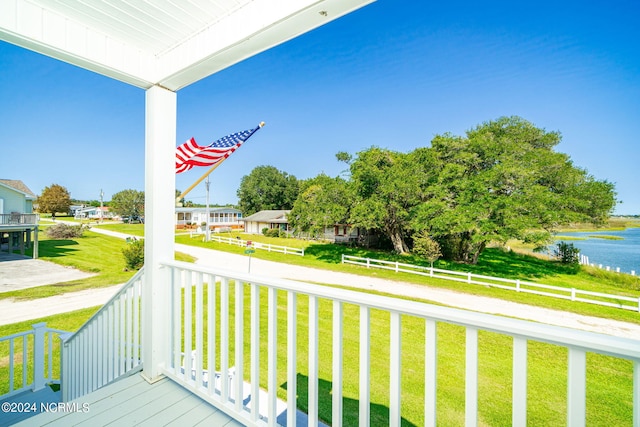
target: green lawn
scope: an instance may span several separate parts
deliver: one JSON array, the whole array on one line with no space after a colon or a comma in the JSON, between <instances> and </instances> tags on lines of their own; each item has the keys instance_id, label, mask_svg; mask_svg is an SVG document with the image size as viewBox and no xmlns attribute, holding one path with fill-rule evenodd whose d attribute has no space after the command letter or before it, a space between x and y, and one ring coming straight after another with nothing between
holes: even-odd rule
<instances>
[{"instance_id":1,"label":"green lawn","mask_svg":"<svg viewBox=\"0 0 640 427\"><path fill-rule=\"evenodd\" d=\"M473 295L488 296L547 308L567 311L585 315L608 318L640 324L640 317L637 312L576 302L500 289L420 276L412 274L341 264L342 254L429 266L427 262L417 257L331 244L315 243L307 241L299 241L307 244L304 257L257 250L251 256L267 260L310 267L420 284L427 286L453 290ZM569 288L573 287L588 291L640 297L640 277L613 273L591 268L580 268L578 272L573 268L533 256L507 251L497 248L489 248L483 252L477 265L460 264L451 262L437 261L433 267L457 271L467 271L477 274L523 280ZM243 255L246 248L228 244L215 242L203 242L201 238L191 238L187 235L180 235L175 237L177 243L209 248ZM277 239L275 244L287 245L295 239ZM253 240L262 241L262 236L254 236Z\"/></svg>"},{"instance_id":2,"label":"green lawn","mask_svg":"<svg viewBox=\"0 0 640 427\"><path fill-rule=\"evenodd\" d=\"M85 272L96 273L93 277L21 290L0 293L0 299L8 298L25 299L41 298L81 290L115 285L125 283L135 272L125 270L125 264L122 250L127 244L123 239L107 236L90 231L85 231L83 237L71 239L49 239L44 232L39 234L39 259L53 262L65 266L76 268ZM184 261L193 261L193 257L183 254L176 254L176 259ZM28 250L27 254L31 255Z\"/></svg>"}]
</instances>

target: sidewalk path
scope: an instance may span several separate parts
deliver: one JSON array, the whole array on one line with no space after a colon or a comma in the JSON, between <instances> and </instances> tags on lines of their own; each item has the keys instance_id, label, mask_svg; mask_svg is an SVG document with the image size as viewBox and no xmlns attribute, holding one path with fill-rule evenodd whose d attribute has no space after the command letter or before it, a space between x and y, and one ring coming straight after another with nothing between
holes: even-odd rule
<instances>
[{"instance_id":1,"label":"sidewalk path","mask_svg":"<svg viewBox=\"0 0 640 427\"><path fill-rule=\"evenodd\" d=\"M251 262L251 273L267 276L309 282L339 285L417 298L459 308L511 317L623 337L637 339L640 335L640 325L624 322L536 307L487 297L475 296L448 290L431 288L411 283L374 278L371 277L279 263L253 258ZM174 250L188 254L197 258L196 264L209 267L218 267L246 272L249 267L249 258L244 255L239 255L176 243ZM109 296L103 302L99 302L97 296L84 304L85 299L78 302L78 306L60 311L62 312L105 303ZM124 234L93 227L92 231L122 238L131 237ZM52 305L45 301L52 298L38 300L43 305ZM28 309L25 305L24 313L33 313L33 309ZM5 310L0 300L0 313ZM17 305L26 304L21 302L13 302Z\"/></svg>"}]
</instances>

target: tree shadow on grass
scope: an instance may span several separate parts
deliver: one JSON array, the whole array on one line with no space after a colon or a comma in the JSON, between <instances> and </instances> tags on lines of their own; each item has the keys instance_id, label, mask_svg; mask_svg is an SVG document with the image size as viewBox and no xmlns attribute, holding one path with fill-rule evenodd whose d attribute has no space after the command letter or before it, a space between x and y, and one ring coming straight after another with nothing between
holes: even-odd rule
<instances>
[{"instance_id":1,"label":"tree shadow on grass","mask_svg":"<svg viewBox=\"0 0 640 427\"><path fill-rule=\"evenodd\" d=\"M473 273L491 275L500 277L517 278L537 278L560 274L576 274L580 269L573 265L562 264L559 262L541 259L536 257L524 254L520 254L496 248L489 248L484 251L477 264L474 268Z\"/></svg>"},{"instance_id":2,"label":"tree shadow on grass","mask_svg":"<svg viewBox=\"0 0 640 427\"><path fill-rule=\"evenodd\" d=\"M318 386L318 416L321 421L328 425L332 425L332 382L323 379L319 379ZM359 409L359 400L343 397L343 425L358 425ZM297 408L301 411L308 412L308 376L298 373L296 379L297 401ZM376 426L389 425L389 407L374 403L370 403L370 426ZM401 417L401 426L406 427L416 427L416 425ZM286 425L286 412L282 412L277 421L282 425ZM287 388L287 381L280 386L286 390Z\"/></svg>"},{"instance_id":3,"label":"tree shadow on grass","mask_svg":"<svg viewBox=\"0 0 640 427\"><path fill-rule=\"evenodd\" d=\"M54 239L52 240L43 240L38 243L39 247L38 248L39 256L44 257L60 257L64 256L69 253L74 252L80 249L73 247L79 245L76 241L72 240L62 239Z\"/></svg>"},{"instance_id":4,"label":"tree shadow on grass","mask_svg":"<svg viewBox=\"0 0 640 427\"><path fill-rule=\"evenodd\" d=\"M530 255L517 253L499 248L488 248L483 251L476 265L467 264L451 261L439 260L434 263L434 267L442 269L515 279L524 279L539 278L561 274L576 274L579 270L579 266L563 264L559 262L540 258ZM341 264L342 254L402 263L426 267L432 265L427 260L411 254L400 255L389 251L384 251L334 244L314 244L305 249L305 255L330 264Z\"/></svg>"}]
</instances>

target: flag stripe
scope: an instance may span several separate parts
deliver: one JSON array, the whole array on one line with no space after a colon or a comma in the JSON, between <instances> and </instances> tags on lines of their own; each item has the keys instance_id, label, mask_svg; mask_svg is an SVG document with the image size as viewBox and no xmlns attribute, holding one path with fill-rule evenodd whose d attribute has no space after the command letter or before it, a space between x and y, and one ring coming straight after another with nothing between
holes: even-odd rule
<instances>
[{"instance_id":1,"label":"flag stripe","mask_svg":"<svg viewBox=\"0 0 640 427\"><path fill-rule=\"evenodd\" d=\"M224 137L214 142L208 146L201 146L197 144L194 138L189 139L183 144L176 148L176 173L181 173L189 170L196 166L212 166L221 161L227 158L261 127L259 125L257 128L236 133Z\"/></svg>"}]
</instances>

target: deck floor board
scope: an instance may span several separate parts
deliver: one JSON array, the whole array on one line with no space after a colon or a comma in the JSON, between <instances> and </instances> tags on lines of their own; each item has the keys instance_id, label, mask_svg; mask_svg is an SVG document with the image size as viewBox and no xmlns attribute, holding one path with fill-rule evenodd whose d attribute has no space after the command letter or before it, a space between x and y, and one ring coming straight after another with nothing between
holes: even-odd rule
<instances>
[{"instance_id":1,"label":"deck floor board","mask_svg":"<svg viewBox=\"0 0 640 427\"><path fill-rule=\"evenodd\" d=\"M81 410L84 403L88 404L86 412L56 412L40 413L15 425L22 426L102 426L111 425L115 426L142 425L173 425L182 427L198 425L241 426L230 417L166 377L153 384L148 384L138 373L131 376L74 401Z\"/></svg>"}]
</instances>

